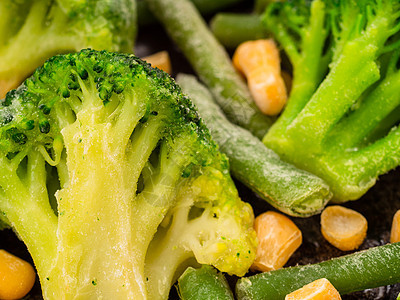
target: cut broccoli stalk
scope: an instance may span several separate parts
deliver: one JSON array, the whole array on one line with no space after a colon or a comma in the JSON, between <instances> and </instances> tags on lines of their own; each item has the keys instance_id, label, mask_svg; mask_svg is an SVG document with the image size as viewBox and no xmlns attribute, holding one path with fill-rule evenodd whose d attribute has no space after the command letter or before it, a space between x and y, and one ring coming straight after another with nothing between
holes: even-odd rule
<instances>
[{"instance_id":1,"label":"cut broccoli stalk","mask_svg":"<svg viewBox=\"0 0 400 300\"><path fill-rule=\"evenodd\" d=\"M19 1L5 0L0 3L0 66L0 98L3 98L8 90L15 88L38 67L43 64L46 59L56 54L79 51L84 48L92 48L100 50L118 51L131 53L133 49L133 43L136 32L136 8L135 1L122 0L112 1L98 0L94 1L36 0L38 1L27 0Z\"/></svg>"},{"instance_id":2,"label":"cut broccoli stalk","mask_svg":"<svg viewBox=\"0 0 400 300\"><path fill-rule=\"evenodd\" d=\"M311 3L310 15L302 14L304 21L313 24L315 18L325 16L330 20L330 33L333 38L326 53L332 53L328 73L320 84L324 72L313 63L307 63L307 67L300 69L293 58L299 55L289 31L279 32L275 29L290 24L291 31L295 25L290 18L279 20L275 19L276 25L269 19L269 15L281 15L296 8L290 3L279 3L272 5L265 15L265 24L273 30L288 55L292 60L294 69L293 91L285 111L264 138L264 143L281 155L282 158L323 178L331 186L336 203L358 199L375 183L377 177L396 167L400 162L399 143L399 130L394 126L400 118L392 114L400 105L400 95L399 49L399 32L400 2L391 0L377 1L324 1L316 0ZM321 51L315 52L314 48L302 48L307 57L319 57L325 62L321 57ZM315 35L311 26L300 35L309 38ZM307 5L296 7L297 11L307 11ZM309 77L309 72L312 68L317 77ZM327 46L327 41L318 44ZM303 18L296 17L297 22Z\"/></svg>"},{"instance_id":3,"label":"cut broccoli stalk","mask_svg":"<svg viewBox=\"0 0 400 300\"><path fill-rule=\"evenodd\" d=\"M53 57L40 68L16 90L10 91L0 105L0 212L27 246L35 263L40 278L44 299L167 299L169 290L182 265L187 266L186 260L193 257L200 263L212 264L221 270L232 274L243 275L254 260L256 240L252 226L253 214L250 206L241 201L230 177L227 160L219 151L189 100L167 74L130 55L85 50L79 53ZM51 193L57 185L55 212ZM59 176L56 185L53 175L55 168ZM166 246L161 249L154 245L161 244Z\"/></svg>"}]
</instances>

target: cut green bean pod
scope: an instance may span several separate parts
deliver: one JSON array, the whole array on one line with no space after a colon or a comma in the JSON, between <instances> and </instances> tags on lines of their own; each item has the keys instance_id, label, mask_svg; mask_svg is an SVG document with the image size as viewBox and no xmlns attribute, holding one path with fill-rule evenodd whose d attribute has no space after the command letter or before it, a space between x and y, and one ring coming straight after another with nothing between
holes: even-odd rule
<instances>
[{"instance_id":1,"label":"cut green bean pod","mask_svg":"<svg viewBox=\"0 0 400 300\"><path fill-rule=\"evenodd\" d=\"M248 131L229 122L213 99L209 91L191 75L180 74L177 79L184 92L188 94L198 109L201 116L209 128L213 138L219 145L221 151L229 157L231 173L273 206L285 213L294 216L306 217L320 212L332 196L328 186L322 179L282 161L277 155Z\"/></svg>"},{"instance_id":2,"label":"cut green bean pod","mask_svg":"<svg viewBox=\"0 0 400 300\"><path fill-rule=\"evenodd\" d=\"M234 49L240 44L246 41L250 40L265 39L268 35L261 21L260 16L253 14L222 13L219 13L211 20L210 25L212 31L218 40L226 47L230 49Z\"/></svg>"},{"instance_id":3,"label":"cut green bean pod","mask_svg":"<svg viewBox=\"0 0 400 300\"><path fill-rule=\"evenodd\" d=\"M341 294L345 294L386 285L394 284L400 282L400 243L395 243L377 247L329 260L321 263L309 265L292 267L255 275L247 278L240 278L235 289L239 300L257 300L266 299L283 300L287 294L317 279L324 278L328 279Z\"/></svg>"},{"instance_id":4,"label":"cut green bean pod","mask_svg":"<svg viewBox=\"0 0 400 300\"><path fill-rule=\"evenodd\" d=\"M149 6L152 11L165 27L169 35L181 49L201 79L210 89L219 105L231 121L249 130L260 139L272 124L275 119L266 116L261 113L255 104L245 83L239 74L235 70L227 53L211 32L194 5L188 0L146 0Z\"/></svg>"},{"instance_id":5,"label":"cut green bean pod","mask_svg":"<svg viewBox=\"0 0 400 300\"><path fill-rule=\"evenodd\" d=\"M219 1L211 0L191 0L202 15L208 15L229 7L241 2L244 0L217 0ZM149 25L155 23L156 19L149 9L146 2L142 0L137 1L138 21L139 25Z\"/></svg>"},{"instance_id":6,"label":"cut green bean pod","mask_svg":"<svg viewBox=\"0 0 400 300\"><path fill-rule=\"evenodd\" d=\"M185 300L234 300L233 294L223 274L218 272L212 266L204 265L199 269L195 269L191 267L187 268L178 280L178 292L180 299Z\"/></svg>"}]
</instances>

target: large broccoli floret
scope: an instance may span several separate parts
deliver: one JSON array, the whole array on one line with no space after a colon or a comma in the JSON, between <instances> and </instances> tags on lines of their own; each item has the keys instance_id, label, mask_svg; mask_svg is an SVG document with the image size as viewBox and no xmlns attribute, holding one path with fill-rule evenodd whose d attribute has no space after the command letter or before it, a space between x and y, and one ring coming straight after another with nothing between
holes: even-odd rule
<instances>
[{"instance_id":1,"label":"large broccoli floret","mask_svg":"<svg viewBox=\"0 0 400 300\"><path fill-rule=\"evenodd\" d=\"M61 53L75 52L88 47L96 49L131 53L133 49L133 43L136 32L136 2L131 0L37 0L1 0L0 6L0 98L4 97L6 92L16 87L49 57Z\"/></svg>"},{"instance_id":2,"label":"large broccoli floret","mask_svg":"<svg viewBox=\"0 0 400 300\"><path fill-rule=\"evenodd\" d=\"M400 165L400 132L398 127L392 127L399 122L400 88L399 54L400 2L396 0L365 0L361 1L315 0L310 5L310 18L304 18L305 22L313 23L313 15L326 16L330 25L325 27L332 39L320 44L326 48L325 53L332 53L327 74L311 94L296 94L290 97L287 110L264 138L265 144L276 151L285 159L323 178L331 187L337 202L357 199L373 186L378 176ZM265 24L274 28L273 24L267 21L269 14L282 14L298 5L301 1L290 1L283 3L275 4L267 12ZM297 69L294 62L294 82L303 82L304 87L308 82L315 86L316 80L302 76L307 74L310 68ZM298 56L291 38L286 34L281 37L277 36L291 58L291 52ZM290 23L295 31L297 27L288 18L280 20L275 18L275 22ZM307 37L313 36L312 27L304 32L299 28L302 36ZM321 48L315 56L314 49L307 50L307 54L320 58ZM301 9L307 10L307 1L302 1ZM311 63L309 67L316 69ZM294 19L303 22L301 18Z\"/></svg>"},{"instance_id":3,"label":"large broccoli floret","mask_svg":"<svg viewBox=\"0 0 400 300\"><path fill-rule=\"evenodd\" d=\"M252 226L253 214L250 206L241 201L230 177L227 160L219 151L189 100L169 76L131 55L85 50L79 53L52 57L16 90L10 91L0 105L0 211L29 249L39 274L45 299L166 299L173 280L193 256L200 263L212 264L221 270L232 274L243 275L254 260L255 236ZM51 205L55 199L57 214ZM59 186L54 198L51 192Z\"/></svg>"}]
</instances>

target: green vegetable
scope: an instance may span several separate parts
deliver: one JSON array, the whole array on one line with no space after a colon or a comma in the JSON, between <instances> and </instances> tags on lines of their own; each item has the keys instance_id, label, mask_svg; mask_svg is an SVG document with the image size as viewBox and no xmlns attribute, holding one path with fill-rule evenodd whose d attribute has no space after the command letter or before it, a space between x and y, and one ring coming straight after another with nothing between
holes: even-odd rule
<instances>
[{"instance_id":1,"label":"green vegetable","mask_svg":"<svg viewBox=\"0 0 400 300\"><path fill-rule=\"evenodd\" d=\"M203 82L209 87L219 105L224 111L229 119L233 122L249 130L255 135L260 138L264 135L272 123L273 119L263 115L256 106L245 83L233 67L229 57L224 48L219 43L210 31L202 18L192 3L188 0L146 0L154 14L162 23L171 37L181 49Z\"/></svg>"},{"instance_id":2,"label":"green vegetable","mask_svg":"<svg viewBox=\"0 0 400 300\"><path fill-rule=\"evenodd\" d=\"M273 2L275 2L278 0L255 0L254 7L254 11L255 13L260 14L264 12L267 6Z\"/></svg>"},{"instance_id":3,"label":"green vegetable","mask_svg":"<svg viewBox=\"0 0 400 300\"><path fill-rule=\"evenodd\" d=\"M111 51L132 52L134 39L136 34L136 2L129 0L73 0L69 1L65 0L1 0L0 6L0 98L2 98L8 90L17 86L48 58L56 54L78 51L88 47L100 50L105 49Z\"/></svg>"},{"instance_id":4,"label":"green vegetable","mask_svg":"<svg viewBox=\"0 0 400 300\"><path fill-rule=\"evenodd\" d=\"M264 27L262 23L259 15L251 14L225 13L219 13L211 20L210 25L211 29L216 38L226 47L231 49L235 49L238 45L246 41L251 40L265 39L268 36Z\"/></svg>"},{"instance_id":5,"label":"green vegetable","mask_svg":"<svg viewBox=\"0 0 400 300\"><path fill-rule=\"evenodd\" d=\"M177 79L184 92L188 94L193 101L211 132L213 139L219 144L220 150L228 156L232 174L273 206L289 215L305 217L320 212L332 196L326 183L319 178L282 161L273 151L265 147L262 142L246 130L229 122L215 102L207 89L193 76L180 74Z\"/></svg>"},{"instance_id":6,"label":"green vegetable","mask_svg":"<svg viewBox=\"0 0 400 300\"><path fill-rule=\"evenodd\" d=\"M234 298L229 286L223 274L219 273L213 268L207 265L202 265L201 269L195 269L191 267L187 268L178 280L178 292L181 300L205 300L209 299L218 300L233 300Z\"/></svg>"},{"instance_id":7,"label":"green vegetable","mask_svg":"<svg viewBox=\"0 0 400 300\"><path fill-rule=\"evenodd\" d=\"M243 2L243 0L219 0L217 1L213 0L190 0L196 7L202 15L208 15L229 7L238 3ZM139 25L148 25L153 23L157 20L150 11L147 4L144 0L137 0L138 21Z\"/></svg>"},{"instance_id":8,"label":"green vegetable","mask_svg":"<svg viewBox=\"0 0 400 300\"><path fill-rule=\"evenodd\" d=\"M192 258L203 264L210 264L222 271L241 276L245 274L255 256L256 238L252 228L253 214L251 207L240 200L230 176L227 159L221 155L190 101L168 75L132 55L84 50L79 53L53 57L40 68L16 90L10 91L0 104L0 213L25 243L34 261L40 278L45 299L165 299L181 268ZM56 214L51 206L56 200ZM55 197L50 193L56 189Z\"/></svg>"},{"instance_id":9,"label":"green vegetable","mask_svg":"<svg viewBox=\"0 0 400 300\"><path fill-rule=\"evenodd\" d=\"M400 268L398 268L400 261L400 243L398 243L372 248L345 256L332 259L321 263L310 265L291 267L265 273L261 273L250 277L239 279L236 288L236 292L239 300L257 300L266 299L283 300L287 294L313 281L321 278L325 278L329 280L341 294L345 294L371 288L398 283L400 280Z\"/></svg>"},{"instance_id":10,"label":"green vegetable","mask_svg":"<svg viewBox=\"0 0 400 300\"><path fill-rule=\"evenodd\" d=\"M293 64L293 90L285 110L263 140L266 145L275 151L284 159L323 178L331 187L336 202L343 202L360 198L375 182L378 176L387 172L400 164L400 129L393 126L400 120L399 115L393 115L400 105L399 45L399 28L400 2L393 0L373 1L375 0L355 1L313 0L309 6L307 1L296 1L270 4L264 17L265 26L273 32Z\"/></svg>"},{"instance_id":11,"label":"green vegetable","mask_svg":"<svg viewBox=\"0 0 400 300\"><path fill-rule=\"evenodd\" d=\"M4 221L0 219L0 231L6 229L10 228L9 227L9 225Z\"/></svg>"}]
</instances>

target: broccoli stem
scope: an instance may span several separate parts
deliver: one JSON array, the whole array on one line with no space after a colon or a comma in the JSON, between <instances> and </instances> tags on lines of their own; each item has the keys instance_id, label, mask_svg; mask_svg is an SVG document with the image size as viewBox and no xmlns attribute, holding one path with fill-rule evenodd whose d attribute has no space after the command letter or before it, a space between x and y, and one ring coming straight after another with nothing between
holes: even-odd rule
<instances>
[{"instance_id":1,"label":"broccoli stem","mask_svg":"<svg viewBox=\"0 0 400 300\"><path fill-rule=\"evenodd\" d=\"M355 168L355 170L351 170L350 174L360 182L364 184L371 181L372 177L374 182L376 177L382 174L384 174L398 166L400 163L400 127L395 127L384 137L374 143L367 146L361 149L356 153L350 155L351 160L358 165L362 165L366 168ZM344 172L349 173L349 171L342 170ZM364 163L368 161L368 165Z\"/></svg>"},{"instance_id":2,"label":"broccoli stem","mask_svg":"<svg viewBox=\"0 0 400 300\"><path fill-rule=\"evenodd\" d=\"M191 0L196 7L202 15L206 15L214 13L218 11L229 7L233 5L243 1L244 0L221 0L217 1L213 0ZM137 1L138 23L143 26L152 24L156 22L156 19L149 9L147 3L143 0Z\"/></svg>"},{"instance_id":3,"label":"broccoli stem","mask_svg":"<svg viewBox=\"0 0 400 300\"><path fill-rule=\"evenodd\" d=\"M331 197L330 189L323 180L311 174L296 168L280 160L278 156L271 150L267 148L255 137L245 130L229 122L214 101L208 90L198 82L194 76L180 74L177 79L182 88L191 98L199 109L200 114L208 126L214 139L219 144L220 150L228 156L233 175L273 206L290 215L304 217L320 212Z\"/></svg>"},{"instance_id":4,"label":"broccoli stem","mask_svg":"<svg viewBox=\"0 0 400 300\"><path fill-rule=\"evenodd\" d=\"M182 300L197 299L208 299L231 300L235 299L223 274L219 273L213 268L207 265L202 265L201 269L195 269L191 267L187 268L178 280L178 291L179 295Z\"/></svg>"},{"instance_id":5,"label":"broccoli stem","mask_svg":"<svg viewBox=\"0 0 400 300\"><path fill-rule=\"evenodd\" d=\"M150 180L144 182L145 187L136 198L135 209L132 215L134 222L132 226L132 234L137 236L138 239L142 239L141 245L148 245L157 230L158 226L164 218L170 207L176 204L175 198L177 182L181 177L183 170L186 166L187 156L190 152L190 141L186 136L183 140L176 139L175 149L181 149L170 154L160 155L162 160L157 168L159 173L155 176L151 177ZM161 152L166 152L166 149L161 149ZM144 215L143 211L149 211ZM142 225L147 223L147 227ZM165 158L168 155L168 159Z\"/></svg>"},{"instance_id":6,"label":"broccoli stem","mask_svg":"<svg viewBox=\"0 0 400 300\"><path fill-rule=\"evenodd\" d=\"M62 248L62 256L58 257L44 284L44 293L47 297L58 299L61 293L71 298L89 293L95 294L97 290L101 291L102 295L124 299L145 299L144 279L141 271L143 262L134 260L136 247L132 244L131 233L132 228L131 211L132 201L135 195L134 187L138 178L133 177L129 165L124 158L125 148L120 140L112 140L116 135L113 129L106 125L89 125L84 115L88 112L81 111L80 122L76 122L63 130L65 144L68 155L69 185L57 193L59 214L58 223L58 241ZM104 136L109 141L114 141L111 145L104 141ZM115 165L115 159L124 163ZM77 132L81 141L77 141Z\"/></svg>"},{"instance_id":7,"label":"broccoli stem","mask_svg":"<svg viewBox=\"0 0 400 300\"><path fill-rule=\"evenodd\" d=\"M391 113L376 126L366 139L364 143L368 143L373 142L385 136L390 129L394 126L400 121L399 116L400 118L400 105L394 109Z\"/></svg>"},{"instance_id":8,"label":"broccoli stem","mask_svg":"<svg viewBox=\"0 0 400 300\"><path fill-rule=\"evenodd\" d=\"M350 55L342 59L340 64L333 68L327 77L305 106L292 122L285 132L289 136L295 136L299 142L304 142L305 150L311 146L318 150L327 135L328 131L337 123L368 87L379 79L379 70L376 64L369 59L369 55L365 56L359 53L357 57ZM332 95L328 105L326 95ZM348 82L353 82L350 87Z\"/></svg>"},{"instance_id":9,"label":"broccoli stem","mask_svg":"<svg viewBox=\"0 0 400 300\"><path fill-rule=\"evenodd\" d=\"M304 28L300 28L298 33L301 38L300 42L295 41L289 33L290 28L276 17L267 13L263 18L263 22L267 30L273 34L285 51L289 58L293 67L293 78L292 87L288 101L284 111L278 119L270 129L270 133L263 140L278 140L281 142L274 142L274 150L281 154L285 146L283 142L287 128L307 103L315 91L325 75L328 69L328 65L331 57L331 52L324 53L324 48L328 33L326 26L326 15L324 2L317 0L312 2L310 10L310 20L308 25Z\"/></svg>"},{"instance_id":10,"label":"broccoli stem","mask_svg":"<svg viewBox=\"0 0 400 300\"><path fill-rule=\"evenodd\" d=\"M234 49L240 44L246 41L250 40L254 40L266 38L268 35L261 21L260 16L252 14L224 13L219 13L211 20L210 25L212 31L221 44L230 49Z\"/></svg>"},{"instance_id":11,"label":"broccoli stem","mask_svg":"<svg viewBox=\"0 0 400 300\"><path fill-rule=\"evenodd\" d=\"M181 243L186 240L190 240L189 235L183 234L188 226L187 222L190 209L190 206L184 205L176 209L178 210L173 217L172 222L169 228L165 228L161 227L155 236L149 248L152 254L146 257L145 270L147 285L149 299L163 299L167 297L172 283L176 281L177 271L182 264L193 256L193 254L189 247L182 246ZM172 270L174 271L167 274L162 270L166 269Z\"/></svg>"},{"instance_id":12,"label":"broccoli stem","mask_svg":"<svg viewBox=\"0 0 400 300\"><path fill-rule=\"evenodd\" d=\"M146 0L150 8L165 27L171 37L181 49L199 76L206 84L210 89L218 103L231 121L249 130L256 136L261 138L272 124L273 119L266 116L261 113L256 106L245 83L233 67L229 57L225 50L212 34L194 6L189 0Z\"/></svg>"},{"instance_id":13,"label":"broccoli stem","mask_svg":"<svg viewBox=\"0 0 400 300\"><path fill-rule=\"evenodd\" d=\"M287 107L285 109L285 118L293 119L301 110L304 107L311 96L324 76L328 68L328 60L329 54L324 56L323 49L327 35L327 31L325 28L326 17L325 12L325 4L321 1L314 1L310 10L310 24L308 25L307 32L301 32L301 51L297 51L291 55L291 47L294 47L295 41L291 40L286 45L284 35L281 40L278 35L283 35L287 32L284 29L280 32L273 31L277 36L278 41L282 40L284 48L288 50L289 57L293 65L293 80L290 98L295 98L296 100L289 99Z\"/></svg>"},{"instance_id":14,"label":"broccoli stem","mask_svg":"<svg viewBox=\"0 0 400 300\"><path fill-rule=\"evenodd\" d=\"M45 163L40 153L31 149L29 152L27 165L24 174L17 174L17 166L25 156L22 152L10 161L0 156L0 187L0 202L8 222L18 233L18 234L27 246L34 260L41 281L44 282L46 273L51 269L52 261L56 255L57 249L56 242L57 218L49 203L48 196L46 192L46 176Z\"/></svg>"},{"instance_id":15,"label":"broccoli stem","mask_svg":"<svg viewBox=\"0 0 400 300\"><path fill-rule=\"evenodd\" d=\"M400 105L400 97L397 96L400 94L400 71L386 78L363 100L363 104L337 125L333 130L332 135L328 139L332 145L339 145L345 149L352 148L363 142L384 119L394 110ZM390 128L395 124L391 121L389 127ZM357 128L357 130L348 130L348 128Z\"/></svg>"},{"instance_id":16,"label":"broccoli stem","mask_svg":"<svg viewBox=\"0 0 400 300\"><path fill-rule=\"evenodd\" d=\"M317 279L326 278L333 284L340 294L345 294L366 289L387 285L394 284L400 281L400 268L396 267L400 264L400 243L376 247L366 250L320 263L311 265L299 266L258 274L254 276L240 279L237 284L236 289L238 299L250 299L254 300L261 299L284 299L287 294Z\"/></svg>"},{"instance_id":17,"label":"broccoli stem","mask_svg":"<svg viewBox=\"0 0 400 300\"><path fill-rule=\"evenodd\" d=\"M297 112L296 119L292 122L288 131L288 135L301 136L301 141L307 141L308 145L320 145L327 133L342 117L368 87L380 78L380 72L375 60L378 54L377 51L382 47L386 40L387 36L380 33L389 31L388 27L387 16L382 16L375 19L367 28L361 38L359 38L357 43L347 43L341 51L340 59L334 63L327 77L321 84L310 100L304 99L307 104L301 112ZM326 102L326 95L332 95L329 106ZM304 49L309 53L311 49ZM353 82L350 87L348 82ZM312 130L318 127L318 131ZM355 57L354 53L359 53Z\"/></svg>"}]
</instances>

